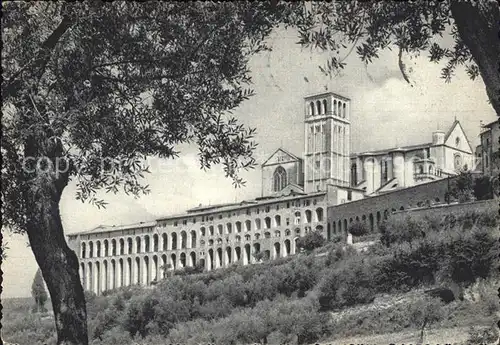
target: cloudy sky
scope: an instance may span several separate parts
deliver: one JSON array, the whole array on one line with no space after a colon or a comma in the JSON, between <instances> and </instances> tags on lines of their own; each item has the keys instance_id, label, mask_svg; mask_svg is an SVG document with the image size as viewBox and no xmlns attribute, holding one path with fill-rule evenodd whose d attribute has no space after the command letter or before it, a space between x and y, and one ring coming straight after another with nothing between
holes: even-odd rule
<instances>
[{"instance_id":1,"label":"cloudy sky","mask_svg":"<svg viewBox=\"0 0 500 345\"><path fill-rule=\"evenodd\" d=\"M326 55L298 47L296 33L289 31L278 31L269 39L274 50L254 57L251 66L255 96L243 104L234 114L241 122L257 129L256 140L258 144L256 158L260 164L280 145L299 156L303 150L303 97L328 90L351 98L351 146L352 152L386 148L401 145L431 142L431 132L438 128L447 130L456 117L460 121L473 146L478 144L480 119L486 123L496 120L496 115L488 102L482 80L470 81L463 70L458 71L451 83L447 84L440 78L440 66L429 62L425 55L415 58L405 58L405 62L411 70L412 87L404 81L398 68L397 52L385 52L372 65L364 66L354 54L347 57L347 67L341 76L331 79L320 72L318 66L325 63ZM246 188L234 189L231 180L224 178L221 166L206 172L200 170L195 147L182 147L181 156L176 160L154 162L156 167L147 178L151 191L150 195L135 199L122 194L116 195L103 195L109 204L106 210L100 210L75 200L75 186L71 183L65 190L61 203L61 211L66 234L89 229L101 224L109 225L151 220L157 216L177 213L199 204L211 204L259 197L261 189L259 169L241 174L247 182ZM7 260L1 265L4 273L3 298L30 296L31 284L37 268L33 255L27 245L27 236L4 234L4 241L8 242Z\"/></svg>"}]
</instances>

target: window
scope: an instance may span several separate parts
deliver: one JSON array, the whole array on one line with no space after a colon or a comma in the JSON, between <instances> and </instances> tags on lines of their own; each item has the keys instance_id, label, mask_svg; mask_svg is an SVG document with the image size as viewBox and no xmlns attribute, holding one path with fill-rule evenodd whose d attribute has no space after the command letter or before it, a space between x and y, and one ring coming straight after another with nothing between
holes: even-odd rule
<instances>
[{"instance_id":1,"label":"window","mask_svg":"<svg viewBox=\"0 0 500 345\"><path fill-rule=\"evenodd\" d=\"M178 222L176 220L174 223L174 227L177 227L178 226Z\"/></svg>"},{"instance_id":2,"label":"window","mask_svg":"<svg viewBox=\"0 0 500 345\"><path fill-rule=\"evenodd\" d=\"M315 106L313 102L311 102L310 105L310 113L313 117L315 114Z\"/></svg>"},{"instance_id":3,"label":"window","mask_svg":"<svg viewBox=\"0 0 500 345\"><path fill-rule=\"evenodd\" d=\"M287 175L285 170L283 167L279 166L275 171L273 177L273 191L277 192L280 191L286 187L287 183Z\"/></svg>"},{"instance_id":4,"label":"window","mask_svg":"<svg viewBox=\"0 0 500 345\"><path fill-rule=\"evenodd\" d=\"M458 147L460 144L460 138L458 137L456 137L455 141L455 145Z\"/></svg>"},{"instance_id":5,"label":"window","mask_svg":"<svg viewBox=\"0 0 500 345\"><path fill-rule=\"evenodd\" d=\"M347 200L351 201L352 199L352 191L348 191L347 194Z\"/></svg>"},{"instance_id":6,"label":"window","mask_svg":"<svg viewBox=\"0 0 500 345\"><path fill-rule=\"evenodd\" d=\"M183 222L183 225L187 225L187 220L183 220L182 224Z\"/></svg>"},{"instance_id":7,"label":"window","mask_svg":"<svg viewBox=\"0 0 500 345\"><path fill-rule=\"evenodd\" d=\"M461 158L460 154L455 154L454 159L454 167L456 171L459 171L462 167L462 156Z\"/></svg>"}]
</instances>

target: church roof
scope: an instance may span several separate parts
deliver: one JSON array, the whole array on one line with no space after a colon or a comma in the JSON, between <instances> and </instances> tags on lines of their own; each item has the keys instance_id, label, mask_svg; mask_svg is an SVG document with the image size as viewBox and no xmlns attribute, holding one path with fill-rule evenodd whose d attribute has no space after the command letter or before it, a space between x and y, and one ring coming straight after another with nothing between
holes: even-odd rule
<instances>
[{"instance_id":1,"label":"church roof","mask_svg":"<svg viewBox=\"0 0 500 345\"><path fill-rule=\"evenodd\" d=\"M432 146L432 143L424 143L426 144L408 145L409 146L396 147L387 149L368 151L357 153L353 153L350 157L364 156L377 155L386 154L390 152L399 152L397 151L405 152L417 150L426 148Z\"/></svg>"},{"instance_id":2,"label":"church roof","mask_svg":"<svg viewBox=\"0 0 500 345\"><path fill-rule=\"evenodd\" d=\"M280 151L292 157L293 159L298 160L302 160L302 159L288 151L280 147L271 154L266 161L265 161L260 165L264 166L274 155Z\"/></svg>"}]
</instances>

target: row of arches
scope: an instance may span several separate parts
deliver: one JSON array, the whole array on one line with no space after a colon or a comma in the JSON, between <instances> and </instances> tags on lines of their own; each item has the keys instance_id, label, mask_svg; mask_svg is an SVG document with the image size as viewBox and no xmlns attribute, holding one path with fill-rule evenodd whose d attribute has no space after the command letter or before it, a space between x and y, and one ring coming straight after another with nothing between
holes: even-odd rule
<instances>
[{"instance_id":1,"label":"row of arches","mask_svg":"<svg viewBox=\"0 0 500 345\"><path fill-rule=\"evenodd\" d=\"M334 100L333 105L333 109L329 109L328 103L326 99L322 99L324 100L310 101L308 108L308 115L313 116L326 114L330 111L335 115L344 118L346 118L347 107L345 102Z\"/></svg>"},{"instance_id":2,"label":"row of arches","mask_svg":"<svg viewBox=\"0 0 500 345\"><path fill-rule=\"evenodd\" d=\"M234 224L234 233L248 232L256 230L269 229L283 226L283 219L282 215L276 215L273 217L257 218L253 220L248 219L244 221L236 221ZM321 207L314 210L304 210L304 218L299 210L294 213L295 220L295 224L301 224L303 218L303 223L306 224L316 222L322 222L324 219L324 211ZM211 225L207 227L203 225L200 229L200 236L229 235L233 233L233 223L230 222L225 224ZM289 223L289 218L286 219Z\"/></svg>"},{"instance_id":3,"label":"row of arches","mask_svg":"<svg viewBox=\"0 0 500 345\"><path fill-rule=\"evenodd\" d=\"M193 230L189 232L181 231L179 235L175 232L150 235L150 234L133 237L110 239L82 241L81 246L80 257L84 259L91 258L111 257L131 254L152 253L162 251L197 248L198 244L198 238L197 231ZM286 226L290 226L292 221L294 225L308 224L316 222L322 222L324 219L324 211L321 206L315 210L296 211L293 215L293 221L288 218L283 220L281 215L276 215L272 217L258 218L253 220L239 221L235 222L235 233L248 232L264 229L266 230L278 227ZM200 228L200 237L222 235L229 235L233 234L233 227L232 223L228 223L224 226L223 224L204 226ZM207 241L202 239L199 243L202 246L206 245ZM260 234L256 233L253 239L259 240ZM215 240L209 240L209 245L215 244ZM244 239L248 240L246 234ZM264 235L266 238L271 236ZM236 235L236 240L239 235Z\"/></svg>"},{"instance_id":4,"label":"row of arches","mask_svg":"<svg viewBox=\"0 0 500 345\"><path fill-rule=\"evenodd\" d=\"M374 211L369 213L358 216L336 220L327 224L327 236L329 240L337 235L346 235L349 225L354 222L362 222L366 224L370 232L378 231L381 223L389 218L392 213L399 211L403 211L414 206L407 204L406 209L404 205L399 205L399 207L388 208L383 210ZM428 199L418 202L415 206L418 207L428 207L435 203L441 202L440 198L437 197L433 200Z\"/></svg>"},{"instance_id":5,"label":"row of arches","mask_svg":"<svg viewBox=\"0 0 500 345\"><path fill-rule=\"evenodd\" d=\"M117 259L90 261L80 263L80 275L84 289L99 294L105 291L132 285L150 285L154 282L165 278L167 271L200 265L206 270L211 270L235 264L249 265L257 262L256 255L262 251L270 260L296 254L298 236L293 239L289 238L282 241L276 241L267 247L259 243L249 244L242 246L229 246L217 248L211 248L206 252L201 253L199 259L195 251L159 255L128 257Z\"/></svg>"}]
</instances>

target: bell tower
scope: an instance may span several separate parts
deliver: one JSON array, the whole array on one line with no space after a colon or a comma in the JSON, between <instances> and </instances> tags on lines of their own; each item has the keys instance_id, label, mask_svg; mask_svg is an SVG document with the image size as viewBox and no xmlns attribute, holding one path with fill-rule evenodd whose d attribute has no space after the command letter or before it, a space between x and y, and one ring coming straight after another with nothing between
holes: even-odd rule
<instances>
[{"instance_id":1,"label":"bell tower","mask_svg":"<svg viewBox=\"0 0 500 345\"><path fill-rule=\"evenodd\" d=\"M305 119L304 189L306 193L325 191L328 184L344 187L349 187L350 173L350 100L342 96L330 92L309 96L304 99Z\"/></svg>"}]
</instances>

